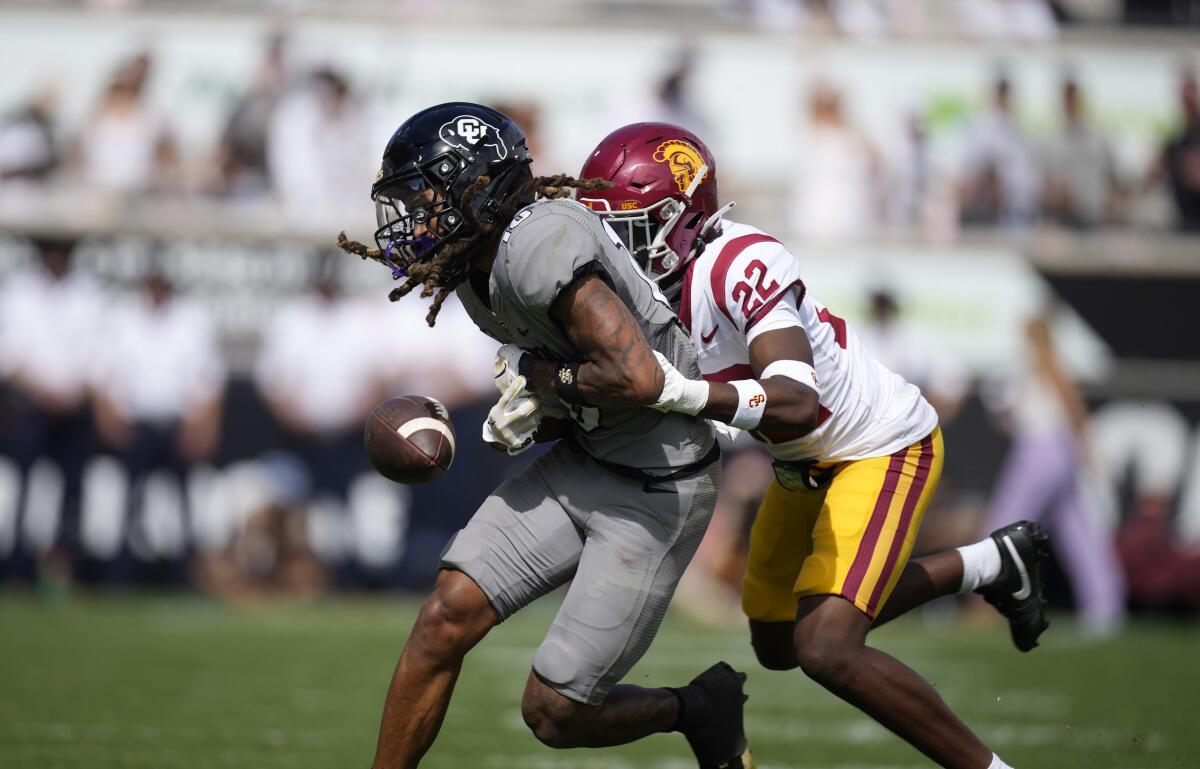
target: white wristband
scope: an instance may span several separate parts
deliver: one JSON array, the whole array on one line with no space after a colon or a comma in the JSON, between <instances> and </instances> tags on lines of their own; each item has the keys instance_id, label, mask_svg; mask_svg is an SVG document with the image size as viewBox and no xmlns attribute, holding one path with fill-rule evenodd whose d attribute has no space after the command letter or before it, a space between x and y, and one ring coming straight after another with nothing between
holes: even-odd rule
<instances>
[{"instance_id":1,"label":"white wristband","mask_svg":"<svg viewBox=\"0 0 1200 769\"><path fill-rule=\"evenodd\" d=\"M680 382L680 393L670 410L694 416L699 414L707 404L710 393L710 387L708 382L704 380L695 380L685 379Z\"/></svg>"},{"instance_id":2,"label":"white wristband","mask_svg":"<svg viewBox=\"0 0 1200 769\"><path fill-rule=\"evenodd\" d=\"M739 429L752 430L758 426L765 412L767 398L764 389L758 381L751 379L733 381L729 383L735 387L738 393L738 405L730 425Z\"/></svg>"},{"instance_id":3,"label":"white wristband","mask_svg":"<svg viewBox=\"0 0 1200 769\"><path fill-rule=\"evenodd\" d=\"M809 364L801 361L791 360L777 360L768 365L761 373L760 380L765 380L774 376L781 376L792 379L813 389L820 395L819 381L815 369Z\"/></svg>"}]
</instances>

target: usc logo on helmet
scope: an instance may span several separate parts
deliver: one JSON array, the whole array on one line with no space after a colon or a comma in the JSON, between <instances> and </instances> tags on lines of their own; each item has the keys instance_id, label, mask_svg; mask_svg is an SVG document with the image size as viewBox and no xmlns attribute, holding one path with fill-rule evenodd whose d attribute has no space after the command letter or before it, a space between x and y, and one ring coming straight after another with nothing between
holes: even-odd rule
<instances>
[{"instance_id":1,"label":"usc logo on helmet","mask_svg":"<svg viewBox=\"0 0 1200 769\"><path fill-rule=\"evenodd\" d=\"M686 192L692 183L696 175L704 164L703 158L697 148L688 142L678 139L666 140L657 147L651 158L655 161L668 164L680 192Z\"/></svg>"}]
</instances>

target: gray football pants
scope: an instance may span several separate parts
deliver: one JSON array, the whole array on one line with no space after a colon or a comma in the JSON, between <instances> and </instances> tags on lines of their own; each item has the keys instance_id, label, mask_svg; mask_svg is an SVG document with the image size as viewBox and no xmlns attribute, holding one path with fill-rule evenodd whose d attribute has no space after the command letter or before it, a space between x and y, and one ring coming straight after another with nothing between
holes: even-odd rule
<instances>
[{"instance_id":1,"label":"gray football pants","mask_svg":"<svg viewBox=\"0 0 1200 769\"><path fill-rule=\"evenodd\" d=\"M528 469L496 488L464 528L454 536L442 558L442 567L463 571L480 586L502 621L526 605L569 581L570 587L545 639L533 656L533 670L550 686L572 700L596 706L643 655L657 631L678 582L700 543L713 513L721 470L719 461L684 479L647 483L613 474L570 445L560 443L537 459Z\"/></svg>"}]
</instances>

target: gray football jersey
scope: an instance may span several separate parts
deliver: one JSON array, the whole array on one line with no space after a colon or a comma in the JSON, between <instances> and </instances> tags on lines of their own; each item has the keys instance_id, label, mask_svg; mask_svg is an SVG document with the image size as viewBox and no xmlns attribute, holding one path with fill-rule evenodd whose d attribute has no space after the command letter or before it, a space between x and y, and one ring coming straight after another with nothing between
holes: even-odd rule
<instances>
[{"instance_id":1,"label":"gray football jersey","mask_svg":"<svg viewBox=\"0 0 1200 769\"><path fill-rule=\"evenodd\" d=\"M647 279L613 231L587 208L571 200L540 200L519 211L503 235L489 280L490 310L468 281L456 290L468 312L480 329L500 342L512 342L549 360L567 363L585 359L550 313L550 306L563 290L578 277L592 272L601 276L629 309L651 347L664 355L685 375L698 380L700 374L694 347L657 287ZM699 461L711 448L715 438L708 421L674 413L664 414L645 407L581 407L561 404L572 413L577 443L592 456L609 462L649 471L677 468Z\"/></svg>"}]
</instances>

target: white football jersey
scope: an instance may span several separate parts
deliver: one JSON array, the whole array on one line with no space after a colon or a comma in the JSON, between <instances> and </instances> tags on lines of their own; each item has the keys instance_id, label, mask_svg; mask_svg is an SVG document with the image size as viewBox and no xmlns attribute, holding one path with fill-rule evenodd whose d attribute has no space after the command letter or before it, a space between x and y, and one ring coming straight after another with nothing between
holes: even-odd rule
<instances>
[{"instance_id":1,"label":"white football jersey","mask_svg":"<svg viewBox=\"0 0 1200 769\"><path fill-rule=\"evenodd\" d=\"M720 234L690 266L682 282L678 313L698 350L701 372L706 380L723 382L755 378L747 356L750 343L759 333L790 326L801 325L810 342L820 390L820 408L817 429L805 434L752 432L778 458L792 460L844 461L889 455L927 436L937 425L937 414L916 387L882 365L865 350L854 331L807 292L796 258L777 240L755 228L725 220Z\"/></svg>"}]
</instances>

